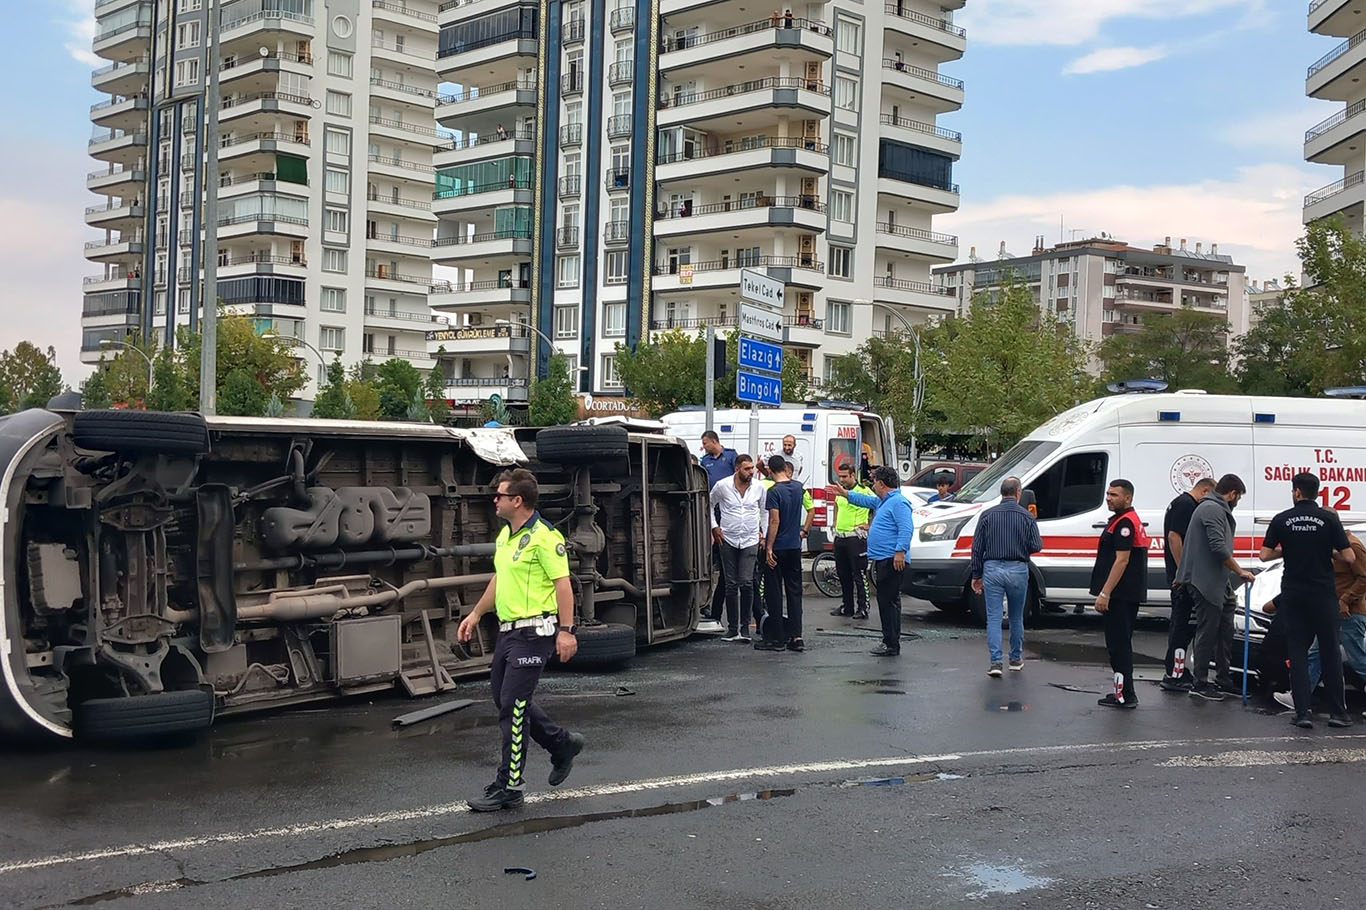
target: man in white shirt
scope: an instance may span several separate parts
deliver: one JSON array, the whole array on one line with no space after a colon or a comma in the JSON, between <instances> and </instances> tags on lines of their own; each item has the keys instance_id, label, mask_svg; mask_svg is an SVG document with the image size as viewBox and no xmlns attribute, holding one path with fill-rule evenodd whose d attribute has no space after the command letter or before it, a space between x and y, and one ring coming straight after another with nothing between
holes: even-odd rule
<instances>
[{"instance_id":1,"label":"man in white shirt","mask_svg":"<svg viewBox=\"0 0 1366 910\"><path fill-rule=\"evenodd\" d=\"M785 459L793 467L793 478L805 485L806 479L804 460L804 456L797 451L797 441L794 435L788 434L782 439L782 453Z\"/></svg>"},{"instance_id":2,"label":"man in white shirt","mask_svg":"<svg viewBox=\"0 0 1366 910\"><path fill-rule=\"evenodd\" d=\"M754 569L761 540L767 530L766 488L754 479L755 467L751 456L742 454L736 456L734 474L718 481L712 489L710 514L713 539L720 546L725 589L727 632L722 640L730 642L750 642L748 631L754 599Z\"/></svg>"}]
</instances>

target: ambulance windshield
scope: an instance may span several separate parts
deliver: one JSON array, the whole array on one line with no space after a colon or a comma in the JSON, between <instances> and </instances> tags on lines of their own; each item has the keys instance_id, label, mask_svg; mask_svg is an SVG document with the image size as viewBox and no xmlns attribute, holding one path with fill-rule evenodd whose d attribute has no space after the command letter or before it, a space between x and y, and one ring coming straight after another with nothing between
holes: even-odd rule
<instances>
[{"instance_id":1,"label":"ambulance windshield","mask_svg":"<svg viewBox=\"0 0 1366 910\"><path fill-rule=\"evenodd\" d=\"M1023 440L986 469L974 477L954 494L952 503L972 503L998 496L1002 478L1013 475L1022 478L1060 446L1058 442Z\"/></svg>"}]
</instances>

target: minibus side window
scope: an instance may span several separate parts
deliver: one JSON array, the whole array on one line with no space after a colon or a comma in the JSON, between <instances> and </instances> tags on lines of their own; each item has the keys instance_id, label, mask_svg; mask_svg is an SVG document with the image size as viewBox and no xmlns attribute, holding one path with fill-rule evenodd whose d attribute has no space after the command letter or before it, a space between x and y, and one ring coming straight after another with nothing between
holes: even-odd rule
<instances>
[{"instance_id":1,"label":"minibus side window","mask_svg":"<svg viewBox=\"0 0 1366 910\"><path fill-rule=\"evenodd\" d=\"M833 438L829 440L828 483L834 484L839 482L838 469L842 464L850 464L857 475L859 471L861 454L858 439L846 438Z\"/></svg>"},{"instance_id":2,"label":"minibus side window","mask_svg":"<svg viewBox=\"0 0 1366 910\"><path fill-rule=\"evenodd\" d=\"M1027 486L1035 493L1039 520L1058 519L1089 512L1103 506L1106 487L1108 456L1105 452L1074 453L1061 459Z\"/></svg>"}]
</instances>

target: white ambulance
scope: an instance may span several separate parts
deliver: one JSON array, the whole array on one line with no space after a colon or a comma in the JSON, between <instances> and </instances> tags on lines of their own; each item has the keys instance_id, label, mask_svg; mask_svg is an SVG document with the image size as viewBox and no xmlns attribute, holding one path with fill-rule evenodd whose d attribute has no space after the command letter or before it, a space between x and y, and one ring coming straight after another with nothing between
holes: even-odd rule
<instances>
[{"instance_id":1,"label":"white ambulance","mask_svg":"<svg viewBox=\"0 0 1366 910\"><path fill-rule=\"evenodd\" d=\"M1032 559L1029 610L1036 611L1043 603L1092 604L1088 589L1098 538L1109 516L1103 497L1110 481L1122 477L1135 485L1135 505L1151 539L1148 604L1163 605L1171 602L1164 574L1162 525L1166 504L1201 478L1237 474L1249 489L1236 511L1236 557L1246 565L1254 565L1268 518L1291 505L1291 477L1306 470L1321 478L1320 503L1339 511L1345 523L1366 521L1366 401L1229 396L1187 391L1161 394L1123 394L1096 400L1066 411L1044 424L963 487L950 502L918 507L904 592L947 610L969 607L984 620L983 600L969 591L969 564L974 531L981 511L1000 502L999 486L1005 476L1018 476L1035 498L1044 550Z\"/></svg>"},{"instance_id":2,"label":"white ambulance","mask_svg":"<svg viewBox=\"0 0 1366 910\"><path fill-rule=\"evenodd\" d=\"M825 500L824 485L838 482L837 468L846 462L858 469L865 444L871 453L871 465L896 465L895 434L891 419L833 401L818 404L788 404L760 410L759 452L748 453L750 408L719 408L714 411L713 426L723 446L764 458L783 453L783 437L791 434L796 442L792 459L798 466L796 477L811 493L815 504L808 550L822 550L833 515ZM691 408L668 414L661 418L667 432L685 440L700 458L703 453L700 442L705 426L705 409Z\"/></svg>"}]
</instances>

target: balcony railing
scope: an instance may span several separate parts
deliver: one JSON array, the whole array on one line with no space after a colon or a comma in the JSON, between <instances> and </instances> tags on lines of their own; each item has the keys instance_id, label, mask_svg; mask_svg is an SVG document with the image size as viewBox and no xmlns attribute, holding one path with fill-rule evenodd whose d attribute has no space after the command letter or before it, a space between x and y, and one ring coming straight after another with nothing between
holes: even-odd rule
<instances>
[{"instance_id":1,"label":"balcony railing","mask_svg":"<svg viewBox=\"0 0 1366 910\"><path fill-rule=\"evenodd\" d=\"M926 187L955 195L960 195L959 184L931 182L925 176L890 170L879 170L878 177L884 177L902 182Z\"/></svg>"},{"instance_id":2,"label":"balcony railing","mask_svg":"<svg viewBox=\"0 0 1366 910\"><path fill-rule=\"evenodd\" d=\"M370 80L371 85L390 89L425 98L434 98L438 94L433 90L372 76Z\"/></svg>"},{"instance_id":3,"label":"balcony railing","mask_svg":"<svg viewBox=\"0 0 1366 910\"><path fill-rule=\"evenodd\" d=\"M890 125L931 135L950 141L957 142L962 142L961 133L930 124L899 117L888 114L882 114L879 121L884 125Z\"/></svg>"},{"instance_id":4,"label":"balcony railing","mask_svg":"<svg viewBox=\"0 0 1366 910\"><path fill-rule=\"evenodd\" d=\"M103 143L131 137L135 144L146 144L147 136L146 132L131 132L120 130L96 128L89 142L90 147Z\"/></svg>"},{"instance_id":5,"label":"balcony railing","mask_svg":"<svg viewBox=\"0 0 1366 910\"><path fill-rule=\"evenodd\" d=\"M617 8L613 10L610 17L610 30L615 31L628 30L634 28L635 20L635 8L631 6Z\"/></svg>"},{"instance_id":6,"label":"balcony railing","mask_svg":"<svg viewBox=\"0 0 1366 910\"><path fill-rule=\"evenodd\" d=\"M1311 0L1308 7L1308 13L1311 14L1329 0Z\"/></svg>"},{"instance_id":7,"label":"balcony railing","mask_svg":"<svg viewBox=\"0 0 1366 910\"><path fill-rule=\"evenodd\" d=\"M134 200L130 202L112 202L99 204L85 208L86 215L104 212L113 212L128 209L131 213L141 208L142 204L140 200Z\"/></svg>"},{"instance_id":8,"label":"balcony railing","mask_svg":"<svg viewBox=\"0 0 1366 910\"><path fill-rule=\"evenodd\" d=\"M966 30L951 23L916 11L905 9L899 4L888 3L884 6L886 14L918 23L947 33L959 37L966 37Z\"/></svg>"},{"instance_id":9,"label":"balcony railing","mask_svg":"<svg viewBox=\"0 0 1366 910\"><path fill-rule=\"evenodd\" d=\"M428 324L433 323L444 322L444 320L430 313L424 313L387 308L381 308L376 305L367 305L364 309L364 314L372 317L385 318Z\"/></svg>"},{"instance_id":10,"label":"balcony railing","mask_svg":"<svg viewBox=\"0 0 1366 910\"><path fill-rule=\"evenodd\" d=\"M514 279L491 279L489 280L469 281L459 284L453 284L445 293L453 294L470 293L494 290L530 290L530 280Z\"/></svg>"},{"instance_id":11,"label":"balcony railing","mask_svg":"<svg viewBox=\"0 0 1366 910\"><path fill-rule=\"evenodd\" d=\"M367 200L374 202L425 211L431 211L431 205L429 201L407 199L400 197L396 198L391 195L382 195L377 192L367 193Z\"/></svg>"},{"instance_id":12,"label":"balcony railing","mask_svg":"<svg viewBox=\"0 0 1366 910\"><path fill-rule=\"evenodd\" d=\"M528 387L528 379L521 377L463 377L459 378L446 378L445 383L445 388L492 388L496 387L523 388Z\"/></svg>"},{"instance_id":13,"label":"balcony railing","mask_svg":"<svg viewBox=\"0 0 1366 910\"><path fill-rule=\"evenodd\" d=\"M884 58L883 62L884 68L898 72L902 72L939 85L960 90L964 88L964 81L944 76L936 72L920 67L908 64L903 61L889 58Z\"/></svg>"},{"instance_id":14,"label":"balcony railing","mask_svg":"<svg viewBox=\"0 0 1366 910\"><path fill-rule=\"evenodd\" d=\"M130 31L151 27L150 19L146 20L139 19L99 31L94 35L93 42L97 43Z\"/></svg>"},{"instance_id":15,"label":"balcony railing","mask_svg":"<svg viewBox=\"0 0 1366 910\"><path fill-rule=\"evenodd\" d=\"M140 65L145 66L149 65L150 61L150 57L145 56L129 61L117 61L96 69L92 72L92 79L124 69L130 69Z\"/></svg>"},{"instance_id":16,"label":"balcony railing","mask_svg":"<svg viewBox=\"0 0 1366 910\"><path fill-rule=\"evenodd\" d=\"M909 291L945 297L956 297L956 289L949 287L943 287L929 283L904 279L900 279L884 276L875 276L873 283L874 287Z\"/></svg>"},{"instance_id":17,"label":"balcony railing","mask_svg":"<svg viewBox=\"0 0 1366 910\"><path fill-rule=\"evenodd\" d=\"M562 35L564 43L576 43L584 40L585 32L585 21L581 18L575 18L564 23Z\"/></svg>"},{"instance_id":18,"label":"balcony railing","mask_svg":"<svg viewBox=\"0 0 1366 910\"><path fill-rule=\"evenodd\" d=\"M612 63L609 69L608 78L609 84L613 86L626 85L632 83L634 75L634 61L627 60Z\"/></svg>"},{"instance_id":19,"label":"balcony railing","mask_svg":"<svg viewBox=\"0 0 1366 910\"><path fill-rule=\"evenodd\" d=\"M144 169L141 165L129 166L119 164L111 168L104 168L90 172L87 176L88 179L96 179L128 174L135 179L139 179L135 175L144 173Z\"/></svg>"},{"instance_id":20,"label":"balcony railing","mask_svg":"<svg viewBox=\"0 0 1366 910\"><path fill-rule=\"evenodd\" d=\"M378 243L386 243L428 249L432 248L433 242L432 237L420 237L392 234L382 234L377 231L367 231L366 240Z\"/></svg>"},{"instance_id":21,"label":"balcony railing","mask_svg":"<svg viewBox=\"0 0 1366 910\"><path fill-rule=\"evenodd\" d=\"M826 36L832 35L832 28L823 22L800 17L780 16L776 15L772 17L680 39L668 37L663 39L662 50L666 52L675 51L775 29L802 29Z\"/></svg>"},{"instance_id":22,"label":"balcony railing","mask_svg":"<svg viewBox=\"0 0 1366 910\"><path fill-rule=\"evenodd\" d=\"M617 138L628 137L632 135L633 119L632 115L626 114L614 115L608 118L607 131L608 138Z\"/></svg>"},{"instance_id":23,"label":"balcony railing","mask_svg":"<svg viewBox=\"0 0 1366 910\"><path fill-rule=\"evenodd\" d=\"M432 138L438 138L453 141L455 137L453 133L419 124L391 118L386 118L376 114L370 114L368 123Z\"/></svg>"},{"instance_id":24,"label":"balcony railing","mask_svg":"<svg viewBox=\"0 0 1366 910\"><path fill-rule=\"evenodd\" d=\"M456 236L436 239L433 244L436 248L506 240L532 240L532 234L530 227L500 230L478 233L468 236Z\"/></svg>"},{"instance_id":25,"label":"balcony railing","mask_svg":"<svg viewBox=\"0 0 1366 910\"><path fill-rule=\"evenodd\" d=\"M433 23L437 22L437 15L423 11L412 9L403 4L390 2L386 0L372 0L372 7L397 13L417 19Z\"/></svg>"},{"instance_id":26,"label":"balcony railing","mask_svg":"<svg viewBox=\"0 0 1366 910\"><path fill-rule=\"evenodd\" d=\"M275 213L249 213L241 215L219 217L218 226L228 226L256 222L265 222L307 226L309 222L306 217L279 214Z\"/></svg>"},{"instance_id":27,"label":"balcony railing","mask_svg":"<svg viewBox=\"0 0 1366 910\"><path fill-rule=\"evenodd\" d=\"M526 40L533 41L537 40L537 28L515 28L504 32L467 42L462 45L449 47L438 51L438 58L443 58L514 40Z\"/></svg>"},{"instance_id":28,"label":"balcony railing","mask_svg":"<svg viewBox=\"0 0 1366 910\"><path fill-rule=\"evenodd\" d=\"M604 240L609 243L617 243L629 241L631 234L630 225L630 221L613 221L607 223L605 227Z\"/></svg>"},{"instance_id":29,"label":"balcony railing","mask_svg":"<svg viewBox=\"0 0 1366 910\"><path fill-rule=\"evenodd\" d=\"M468 134L462 139L451 138L448 148L452 150L464 150L511 140L533 141L537 138L534 128L520 128L511 133L504 132L501 136L496 133L489 135Z\"/></svg>"},{"instance_id":30,"label":"balcony railing","mask_svg":"<svg viewBox=\"0 0 1366 910\"><path fill-rule=\"evenodd\" d=\"M566 73L561 77L561 92L565 95L574 95L582 93L584 89L584 77L582 73L578 71Z\"/></svg>"},{"instance_id":31,"label":"balcony railing","mask_svg":"<svg viewBox=\"0 0 1366 910\"><path fill-rule=\"evenodd\" d=\"M953 235L938 233L919 228L895 225L888 223L876 223L876 230L880 233L911 238L931 243L954 247L958 246L958 238Z\"/></svg>"},{"instance_id":32,"label":"balcony railing","mask_svg":"<svg viewBox=\"0 0 1366 910\"><path fill-rule=\"evenodd\" d=\"M610 169L605 173L604 183L607 189L629 189L630 185L630 178L631 174L629 169L618 168L616 169Z\"/></svg>"},{"instance_id":33,"label":"balcony railing","mask_svg":"<svg viewBox=\"0 0 1366 910\"><path fill-rule=\"evenodd\" d=\"M1357 116L1366 110L1366 98L1352 104L1308 130L1305 135L1305 143L1309 142L1327 133L1337 126Z\"/></svg>"},{"instance_id":34,"label":"balcony railing","mask_svg":"<svg viewBox=\"0 0 1366 910\"><path fill-rule=\"evenodd\" d=\"M651 321L650 326L652 330L677 329L703 329L709 325L719 327L730 327L738 324L738 315L730 315L723 317L719 316L707 317L691 317L687 318L669 317ZM824 320L806 314L782 315L782 325L789 327L803 327L818 330L824 330Z\"/></svg>"},{"instance_id":35,"label":"balcony railing","mask_svg":"<svg viewBox=\"0 0 1366 910\"><path fill-rule=\"evenodd\" d=\"M473 184L434 191L433 198L438 200L505 190L531 189L531 181L529 177L517 178L511 176L508 180L479 184Z\"/></svg>"},{"instance_id":36,"label":"balcony railing","mask_svg":"<svg viewBox=\"0 0 1366 910\"><path fill-rule=\"evenodd\" d=\"M311 16L288 10L276 8L263 10L247 14L222 23L220 27L221 33L259 21L272 20L292 21L305 25L314 25L314 20Z\"/></svg>"},{"instance_id":37,"label":"balcony railing","mask_svg":"<svg viewBox=\"0 0 1366 910\"><path fill-rule=\"evenodd\" d=\"M761 79L738 83L707 91L683 93L673 97L667 95L659 97L660 108L679 107L740 94L773 89L801 89L826 96L830 95L830 90L818 81L797 77L767 77Z\"/></svg>"},{"instance_id":38,"label":"balcony railing","mask_svg":"<svg viewBox=\"0 0 1366 910\"><path fill-rule=\"evenodd\" d=\"M828 153L828 147L817 140L804 138L755 136L732 141L736 144L729 148L721 147L711 149L701 148L688 152L683 151L658 155L656 163L660 165L732 154L740 154L752 151L774 148L794 148L824 154Z\"/></svg>"},{"instance_id":39,"label":"balcony railing","mask_svg":"<svg viewBox=\"0 0 1366 910\"><path fill-rule=\"evenodd\" d=\"M276 59L308 65L313 63L312 53L299 54L268 49L266 54L262 55L256 53L232 56L227 58L221 63L220 71L227 71L263 59Z\"/></svg>"},{"instance_id":40,"label":"balcony railing","mask_svg":"<svg viewBox=\"0 0 1366 910\"><path fill-rule=\"evenodd\" d=\"M367 156L371 163L422 173L434 173L435 169L432 165L404 161L393 157L372 154Z\"/></svg>"},{"instance_id":41,"label":"balcony railing","mask_svg":"<svg viewBox=\"0 0 1366 910\"><path fill-rule=\"evenodd\" d=\"M826 207L813 195L801 196L761 196L701 205L695 205L688 200L668 207L659 217L663 219L676 219L720 213L767 208L798 208L821 213L826 212Z\"/></svg>"},{"instance_id":42,"label":"balcony railing","mask_svg":"<svg viewBox=\"0 0 1366 910\"><path fill-rule=\"evenodd\" d=\"M1366 40L1366 29L1352 36L1330 51L1309 67L1306 78L1311 78L1318 72L1340 57Z\"/></svg>"},{"instance_id":43,"label":"balcony railing","mask_svg":"<svg viewBox=\"0 0 1366 910\"><path fill-rule=\"evenodd\" d=\"M220 148L226 148L233 145L244 143L262 141L272 141L287 142L306 146L311 144L310 138L307 134L274 132L258 132L260 133L232 134L225 134L220 139Z\"/></svg>"},{"instance_id":44,"label":"balcony railing","mask_svg":"<svg viewBox=\"0 0 1366 910\"><path fill-rule=\"evenodd\" d=\"M576 226L560 227L556 233L557 247L562 249L571 248L578 248L580 236L580 229Z\"/></svg>"},{"instance_id":45,"label":"balcony railing","mask_svg":"<svg viewBox=\"0 0 1366 910\"><path fill-rule=\"evenodd\" d=\"M1308 207L1327 200L1355 186L1361 185L1366 177L1366 171L1359 171L1345 177L1344 179L1328 185L1306 196L1304 202L1304 207Z\"/></svg>"},{"instance_id":46,"label":"balcony railing","mask_svg":"<svg viewBox=\"0 0 1366 910\"><path fill-rule=\"evenodd\" d=\"M487 85L466 87L463 92L456 94L438 94L437 98L441 104L460 104L482 99L492 95L515 91L533 91L537 89L536 81L528 79L518 79Z\"/></svg>"},{"instance_id":47,"label":"balcony railing","mask_svg":"<svg viewBox=\"0 0 1366 910\"><path fill-rule=\"evenodd\" d=\"M426 60L435 60L435 50L418 48L410 45L405 41L386 41L372 35L371 49L378 49Z\"/></svg>"},{"instance_id":48,"label":"balcony railing","mask_svg":"<svg viewBox=\"0 0 1366 910\"><path fill-rule=\"evenodd\" d=\"M561 126L560 131L560 142L561 146L578 145L582 143L582 139L583 129L582 124L575 123Z\"/></svg>"},{"instance_id":49,"label":"balcony railing","mask_svg":"<svg viewBox=\"0 0 1366 910\"><path fill-rule=\"evenodd\" d=\"M581 177L578 175L570 175L559 178L558 185L558 195L561 197L572 197L579 196L581 192Z\"/></svg>"},{"instance_id":50,"label":"balcony railing","mask_svg":"<svg viewBox=\"0 0 1366 910\"><path fill-rule=\"evenodd\" d=\"M258 101L269 100L281 101L308 107L314 107L314 99L308 96L274 91L267 91L258 93L229 95L221 99L221 110Z\"/></svg>"},{"instance_id":51,"label":"balcony railing","mask_svg":"<svg viewBox=\"0 0 1366 910\"><path fill-rule=\"evenodd\" d=\"M792 268L824 272L824 265L813 256L785 256L761 255L756 257L744 257L733 259L699 261L694 263L662 263L654 267L653 275L658 276L678 275L681 266L691 266L693 274L715 271L727 271L745 268L771 267L782 268Z\"/></svg>"}]
</instances>

